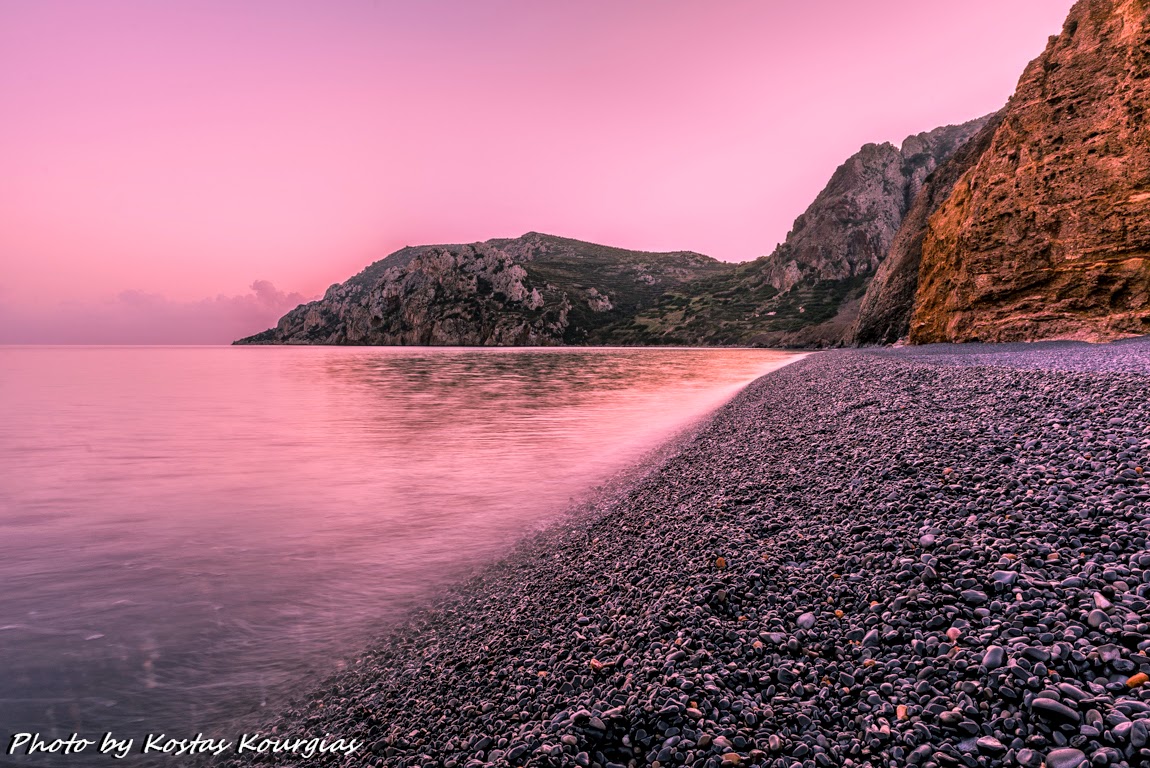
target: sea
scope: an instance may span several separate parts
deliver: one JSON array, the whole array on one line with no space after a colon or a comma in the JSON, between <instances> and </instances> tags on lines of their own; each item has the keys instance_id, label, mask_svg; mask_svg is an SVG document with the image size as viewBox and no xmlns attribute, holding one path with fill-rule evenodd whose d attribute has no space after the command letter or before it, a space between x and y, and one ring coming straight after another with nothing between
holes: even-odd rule
<instances>
[{"instance_id":1,"label":"sea","mask_svg":"<svg viewBox=\"0 0 1150 768\"><path fill-rule=\"evenodd\" d=\"M232 722L273 712L317 680L340 669L408 613L542 527L556 524L598 489L636 468L755 379L796 359L791 353L770 350L653 348L0 347L0 763L77 765L83 762L53 754L5 755L16 733L37 734L42 740L120 736L227 734Z\"/></svg>"}]
</instances>

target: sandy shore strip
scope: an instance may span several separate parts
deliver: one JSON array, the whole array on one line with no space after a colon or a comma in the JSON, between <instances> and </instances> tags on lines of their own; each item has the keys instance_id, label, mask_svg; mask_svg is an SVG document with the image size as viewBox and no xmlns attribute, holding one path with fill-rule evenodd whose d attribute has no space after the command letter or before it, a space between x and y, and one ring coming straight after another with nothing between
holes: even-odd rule
<instances>
[{"instance_id":1,"label":"sandy shore strip","mask_svg":"<svg viewBox=\"0 0 1150 768\"><path fill-rule=\"evenodd\" d=\"M764 765L779 768L845 766L1132 766L1150 764L1150 464L1150 340L1105 346L1045 345L824 352L758 379L653 471L613 502L533 538L439 604L426 610L270 725L278 736L355 738L365 745L355 753L246 755L231 762L289 765L648 767Z\"/></svg>"}]
</instances>

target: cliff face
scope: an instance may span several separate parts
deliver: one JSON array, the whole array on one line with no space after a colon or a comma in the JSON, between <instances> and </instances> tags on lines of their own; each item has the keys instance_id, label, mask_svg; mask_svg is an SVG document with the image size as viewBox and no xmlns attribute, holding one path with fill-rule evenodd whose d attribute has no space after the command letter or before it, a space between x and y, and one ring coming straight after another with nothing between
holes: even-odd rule
<instances>
[{"instance_id":1,"label":"cliff face","mask_svg":"<svg viewBox=\"0 0 1150 768\"><path fill-rule=\"evenodd\" d=\"M372 265L344 283L332 286L321 300L301 306L285 315L273 329L236 342L243 344L450 345L552 345L568 343L597 343L604 329L653 303L665 290L698 277L730 270L730 266L693 252L646 253L606 247L531 232L521 238L492 240L480 244L407 247Z\"/></svg>"},{"instance_id":2,"label":"cliff face","mask_svg":"<svg viewBox=\"0 0 1150 768\"><path fill-rule=\"evenodd\" d=\"M989 147L1005 111L993 115L976 135L960 148L944 163L926 178L894 238L886 257L880 264L864 295L852 334L854 343L861 345L891 344L908 335L918 281L923 241L927 231L929 217L949 198L960 177L972 168Z\"/></svg>"},{"instance_id":3,"label":"cliff face","mask_svg":"<svg viewBox=\"0 0 1150 768\"><path fill-rule=\"evenodd\" d=\"M770 346L831 346L848 342L852 337L856 313L867 284L886 255L906 213L928 175L981 129L988 117L957 126L949 126L905 138L901 150L890 144L868 144L838 168L817 198L795 222L785 241L771 255L740 265L730 273L694 283L663 298L657 306L641 313L630 326L618 330L614 338L623 343L747 344Z\"/></svg>"},{"instance_id":4,"label":"cliff face","mask_svg":"<svg viewBox=\"0 0 1150 768\"><path fill-rule=\"evenodd\" d=\"M1150 6L1143 0L1081 0L1073 7L1062 32L1025 71L987 151L957 183L949 199L930 218L922 249L922 260L910 336L912 342L1033 340L1056 338L1102 340L1150 332L1150 55Z\"/></svg>"}]
</instances>

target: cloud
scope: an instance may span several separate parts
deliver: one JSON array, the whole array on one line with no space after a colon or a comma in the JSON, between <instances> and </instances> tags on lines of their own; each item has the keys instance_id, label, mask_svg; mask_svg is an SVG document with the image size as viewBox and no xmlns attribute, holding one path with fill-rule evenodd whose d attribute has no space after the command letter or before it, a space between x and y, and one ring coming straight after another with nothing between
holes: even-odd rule
<instances>
[{"instance_id":1,"label":"cloud","mask_svg":"<svg viewBox=\"0 0 1150 768\"><path fill-rule=\"evenodd\" d=\"M162 295L135 290L122 291L115 299L97 303L64 303L53 306L24 307L0 304L0 343L9 344L224 344L273 326L284 313L311 299L299 293L284 293L267 280L255 280L246 294L229 296L222 295L191 302L173 301Z\"/></svg>"}]
</instances>

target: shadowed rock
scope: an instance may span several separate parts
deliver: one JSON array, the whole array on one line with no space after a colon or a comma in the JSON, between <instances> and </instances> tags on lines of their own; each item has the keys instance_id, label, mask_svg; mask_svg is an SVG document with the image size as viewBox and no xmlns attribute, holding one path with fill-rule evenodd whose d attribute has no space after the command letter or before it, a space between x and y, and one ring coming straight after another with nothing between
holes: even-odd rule
<instances>
[{"instance_id":1,"label":"shadowed rock","mask_svg":"<svg viewBox=\"0 0 1150 768\"><path fill-rule=\"evenodd\" d=\"M853 343L861 345L891 344L908 335L918 282L923 240L926 234L928 219L950 195L960 177L970 169L987 149L1003 117L1003 111L992 116L976 135L925 180L893 241L887 257L880 263L862 301L853 335Z\"/></svg>"}]
</instances>

